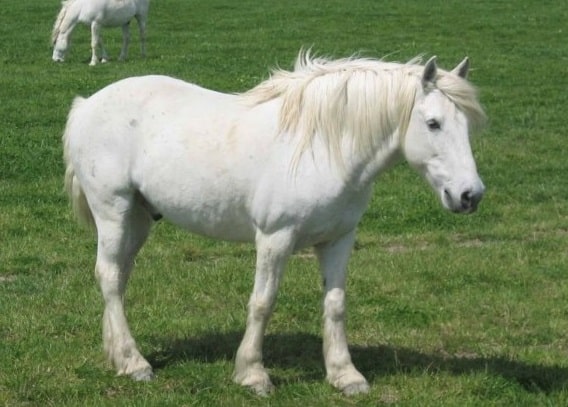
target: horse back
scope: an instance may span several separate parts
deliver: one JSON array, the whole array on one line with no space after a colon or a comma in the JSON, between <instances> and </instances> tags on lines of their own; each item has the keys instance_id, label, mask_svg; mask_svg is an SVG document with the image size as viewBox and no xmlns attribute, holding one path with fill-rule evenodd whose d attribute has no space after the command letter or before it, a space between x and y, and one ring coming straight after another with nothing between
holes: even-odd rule
<instances>
[{"instance_id":1,"label":"horse back","mask_svg":"<svg viewBox=\"0 0 568 407\"><path fill-rule=\"evenodd\" d=\"M141 16L145 18L148 14L149 0L82 0L76 1L71 6L76 8L78 20L89 25L92 21L96 21L104 26L120 26L128 22L135 16Z\"/></svg>"}]
</instances>

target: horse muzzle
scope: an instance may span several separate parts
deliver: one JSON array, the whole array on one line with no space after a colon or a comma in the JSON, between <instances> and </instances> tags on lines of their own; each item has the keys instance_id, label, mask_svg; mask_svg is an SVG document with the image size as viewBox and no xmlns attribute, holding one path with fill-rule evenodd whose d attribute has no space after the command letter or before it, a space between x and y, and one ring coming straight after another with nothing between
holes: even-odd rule
<instances>
[{"instance_id":1,"label":"horse muzzle","mask_svg":"<svg viewBox=\"0 0 568 407\"><path fill-rule=\"evenodd\" d=\"M483 196L485 191L485 187L481 181L477 182L477 183L454 190L451 188L443 188L442 195L442 203L447 209L455 213L466 214L472 213L476 211L477 207Z\"/></svg>"}]
</instances>

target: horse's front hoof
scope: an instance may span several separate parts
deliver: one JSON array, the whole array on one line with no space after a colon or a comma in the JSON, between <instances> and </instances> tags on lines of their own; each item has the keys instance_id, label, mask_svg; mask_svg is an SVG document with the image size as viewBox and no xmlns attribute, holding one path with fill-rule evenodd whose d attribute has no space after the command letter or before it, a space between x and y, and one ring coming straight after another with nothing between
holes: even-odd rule
<instances>
[{"instance_id":1,"label":"horse's front hoof","mask_svg":"<svg viewBox=\"0 0 568 407\"><path fill-rule=\"evenodd\" d=\"M341 389L344 395L348 396L352 396L360 394L365 394L369 392L369 384L366 381L362 382L349 384Z\"/></svg>"},{"instance_id":2,"label":"horse's front hoof","mask_svg":"<svg viewBox=\"0 0 568 407\"><path fill-rule=\"evenodd\" d=\"M368 393L369 389L369 384L363 375L355 369L354 365L350 365L341 370L336 371L331 375L327 377L330 384L342 392L344 395L349 396Z\"/></svg>"},{"instance_id":3,"label":"horse's front hoof","mask_svg":"<svg viewBox=\"0 0 568 407\"><path fill-rule=\"evenodd\" d=\"M234 380L236 383L248 388L254 393L259 396L267 396L274 391L274 386L271 381L267 373L263 370L253 370L244 375L235 375Z\"/></svg>"},{"instance_id":4,"label":"horse's front hoof","mask_svg":"<svg viewBox=\"0 0 568 407\"><path fill-rule=\"evenodd\" d=\"M144 369L139 371L134 372L129 376L135 381L139 381L148 382L154 379L154 374L151 369Z\"/></svg>"},{"instance_id":5,"label":"horse's front hoof","mask_svg":"<svg viewBox=\"0 0 568 407\"><path fill-rule=\"evenodd\" d=\"M51 59L55 62L61 63L64 62L64 59L62 58L53 58Z\"/></svg>"},{"instance_id":6,"label":"horse's front hoof","mask_svg":"<svg viewBox=\"0 0 568 407\"><path fill-rule=\"evenodd\" d=\"M269 396L274 390L274 386L269 380L268 382L258 383L248 386L247 387L254 393L258 396L265 397Z\"/></svg>"}]
</instances>

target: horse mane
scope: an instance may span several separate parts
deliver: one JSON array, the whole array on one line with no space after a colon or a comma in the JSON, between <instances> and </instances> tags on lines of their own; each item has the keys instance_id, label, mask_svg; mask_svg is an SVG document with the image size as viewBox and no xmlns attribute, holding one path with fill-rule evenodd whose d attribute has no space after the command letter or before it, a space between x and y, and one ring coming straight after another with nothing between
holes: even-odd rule
<instances>
[{"instance_id":1,"label":"horse mane","mask_svg":"<svg viewBox=\"0 0 568 407\"><path fill-rule=\"evenodd\" d=\"M59 35L60 31L61 24L63 23L68 7L74 0L63 0L61 4L61 9L57 17L53 27L51 38L52 45L55 45L55 43Z\"/></svg>"},{"instance_id":2,"label":"horse mane","mask_svg":"<svg viewBox=\"0 0 568 407\"><path fill-rule=\"evenodd\" d=\"M335 161L342 164L341 145L345 137L350 137L356 151L362 154L370 154L396 132L402 139L406 132L423 72L420 56L404 64L354 57L335 60L311 56L309 51L301 50L292 71L275 69L269 78L241 96L252 106L282 97L282 105L280 109L279 132L297 133L300 138L293 165L295 166L303 152L310 148L316 137L322 137ZM485 115L478 101L476 89L466 80L452 73L439 69L434 87L444 93L466 116L472 130L480 128L485 120Z\"/></svg>"}]
</instances>

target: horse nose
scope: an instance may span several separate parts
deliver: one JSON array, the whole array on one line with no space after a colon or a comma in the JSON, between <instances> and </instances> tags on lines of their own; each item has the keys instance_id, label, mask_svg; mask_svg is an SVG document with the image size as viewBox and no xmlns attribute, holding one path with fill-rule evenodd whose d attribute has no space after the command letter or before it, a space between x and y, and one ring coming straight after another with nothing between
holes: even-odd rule
<instances>
[{"instance_id":1,"label":"horse nose","mask_svg":"<svg viewBox=\"0 0 568 407\"><path fill-rule=\"evenodd\" d=\"M481 188L476 189L470 188L462 192L460 199L461 205L463 210L467 212L474 212L477 208L477 207L483 196L483 189Z\"/></svg>"}]
</instances>

